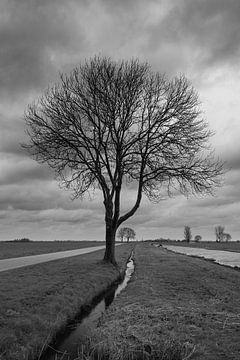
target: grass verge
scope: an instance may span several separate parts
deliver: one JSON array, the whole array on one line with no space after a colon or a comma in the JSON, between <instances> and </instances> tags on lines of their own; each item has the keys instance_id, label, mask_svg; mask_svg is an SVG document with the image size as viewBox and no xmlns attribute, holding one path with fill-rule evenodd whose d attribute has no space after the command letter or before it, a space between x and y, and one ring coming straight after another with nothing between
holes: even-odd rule
<instances>
[{"instance_id":1,"label":"grass verge","mask_svg":"<svg viewBox=\"0 0 240 360\"><path fill-rule=\"evenodd\" d=\"M101 325L90 340L88 358L97 359L131 360L135 359L168 360L198 359L205 360L240 360L240 344L239 340L240 332L240 272L202 260L168 252L161 248L157 248L144 243L136 246L135 255L136 271L128 286L115 301L104 318Z\"/></svg>"},{"instance_id":2,"label":"grass verge","mask_svg":"<svg viewBox=\"0 0 240 360\"><path fill-rule=\"evenodd\" d=\"M33 241L31 242L0 242L0 259L12 258L17 257L35 255L48 253L53 252L64 251L83 248L87 247L98 246L104 245L106 243L99 241Z\"/></svg>"},{"instance_id":3,"label":"grass verge","mask_svg":"<svg viewBox=\"0 0 240 360\"><path fill-rule=\"evenodd\" d=\"M92 298L110 285L119 276L119 272L122 271L132 248L132 244L125 244L116 248L116 255L119 266L118 270L114 266L102 263L103 251L98 251L87 254L13 270L2 273L0 280L0 360L27 360L37 358L46 345L54 339L57 333L63 329L69 321L80 311L81 307L91 302Z\"/></svg>"}]
</instances>

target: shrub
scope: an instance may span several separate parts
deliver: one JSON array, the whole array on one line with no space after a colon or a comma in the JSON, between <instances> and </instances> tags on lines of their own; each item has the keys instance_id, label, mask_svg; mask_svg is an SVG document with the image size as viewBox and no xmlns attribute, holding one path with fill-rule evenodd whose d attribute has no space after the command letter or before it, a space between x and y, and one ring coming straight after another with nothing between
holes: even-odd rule
<instances>
[{"instance_id":1,"label":"shrub","mask_svg":"<svg viewBox=\"0 0 240 360\"><path fill-rule=\"evenodd\" d=\"M196 243L197 242L200 242L202 240L202 236L200 235L196 235L194 239Z\"/></svg>"}]
</instances>

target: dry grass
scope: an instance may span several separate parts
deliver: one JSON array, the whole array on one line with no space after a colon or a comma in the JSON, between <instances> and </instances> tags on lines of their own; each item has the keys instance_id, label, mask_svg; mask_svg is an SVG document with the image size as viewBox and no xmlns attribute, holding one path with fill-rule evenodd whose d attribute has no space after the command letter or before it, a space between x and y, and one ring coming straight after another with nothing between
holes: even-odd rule
<instances>
[{"instance_id":1,"label":"dry grass","mask_svg":"<svg viewBox=\"0 0 240 360\"><path fill-rule=\"evenodd\" d=\"M154 247L147 244L139 244L136 249L136 272L128 286L117 299L103 320L101 326L90 341L89 353L95 358L112 360L143 359L181 360L185 359L218 360L240 360L240 345L239 341L240 329L240 287L240 272L213 264L200 259L195 259L182 255L170 253L163 249Z\"/></svg>"},{"instance_id":2,"label":"dry grass","mask_svg":"<svg viewBox=\"0 0 240 360\"><path fill-rule=\"evenodd\" d=\"M17 257L35 255L53 252L63 251L77 249L94 246L99 246L104 245L104 242L96 241L35 241L31 242L0 242L0 259L12 258Z\"/></svg>"},{"instance_id":3,"label":"dry grass","mask_svg":"<svg viewBox=\"0 0 240 360\"><path fill-rule=\"evenodd\" d=\"M88 304L94 296L110 285L119 275L119 270L112 266L102 263L103 251L99 251L92 253L83 255L54 261L5 272L1 274L0 283L1 290L0 295L0 360L27 360L36 358L44 348L66 324L69 320L74 318L84 304ZM132 247L129 243L116 248L116 253L120 268L123 269Z\"/></svg>"}]
</instances>

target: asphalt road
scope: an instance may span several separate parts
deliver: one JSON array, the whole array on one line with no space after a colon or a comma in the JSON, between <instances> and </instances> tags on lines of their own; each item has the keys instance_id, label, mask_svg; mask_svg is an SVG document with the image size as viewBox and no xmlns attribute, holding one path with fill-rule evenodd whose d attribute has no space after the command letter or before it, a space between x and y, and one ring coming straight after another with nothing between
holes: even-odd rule
<instances>
[{"instance_id":1,"label":"asphalt road","mask_svg":"<svg viewBox=\"0 0 240 360\"><path fill-rule=\"evenodd\" d=\"M214 259L217 263L233 267L240 267L240 253L238 252L234 252L218 250L212 250L200 248L195 248L187 247L164 245L164 248L168 249L175 252L188 255L192 255L206 258L207 259Z\"/></svg>"},{"instance_id":2,"label":"asphalt road","mask_svg":"<svg viewBox=\"0 0 240 360\"><path fill-rule=\"evenodd\" d=\"M106 247L104 246L96 246L94 247L90 247L72 250L50 253L38 255L19 257L15 258L11 258L0 260L0 272L4 271L18 268L26 266L33 265L58 259L69 257L80 255L92 252L103 249Z\"/></svg>"}]
</instances>

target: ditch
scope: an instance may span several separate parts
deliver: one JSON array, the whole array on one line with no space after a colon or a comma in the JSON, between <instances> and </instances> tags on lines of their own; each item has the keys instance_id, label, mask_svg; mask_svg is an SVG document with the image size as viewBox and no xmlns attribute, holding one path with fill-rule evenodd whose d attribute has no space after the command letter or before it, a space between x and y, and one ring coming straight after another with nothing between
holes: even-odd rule
<instances>
[{"instance_id":1,"label":"ditch","mask_svg":"<svg viewBox=\"0 0 240 360\"><path fill-rule=\"evenodd\" d=\"M39 360L72 360L76 359L91 333L94 329L98 327L102 317L105 312L115 299L127 285L134 271L135 267L133 257L133 251L128 260L125 271L124 276L120 278L117 282L113 283L109 289L93 299L90 305L84 307L79 315L72 322L68 324L66 328L57 338L54 344L48 346L47 348L39 358Z\"/></svg>"}]
</instances>

